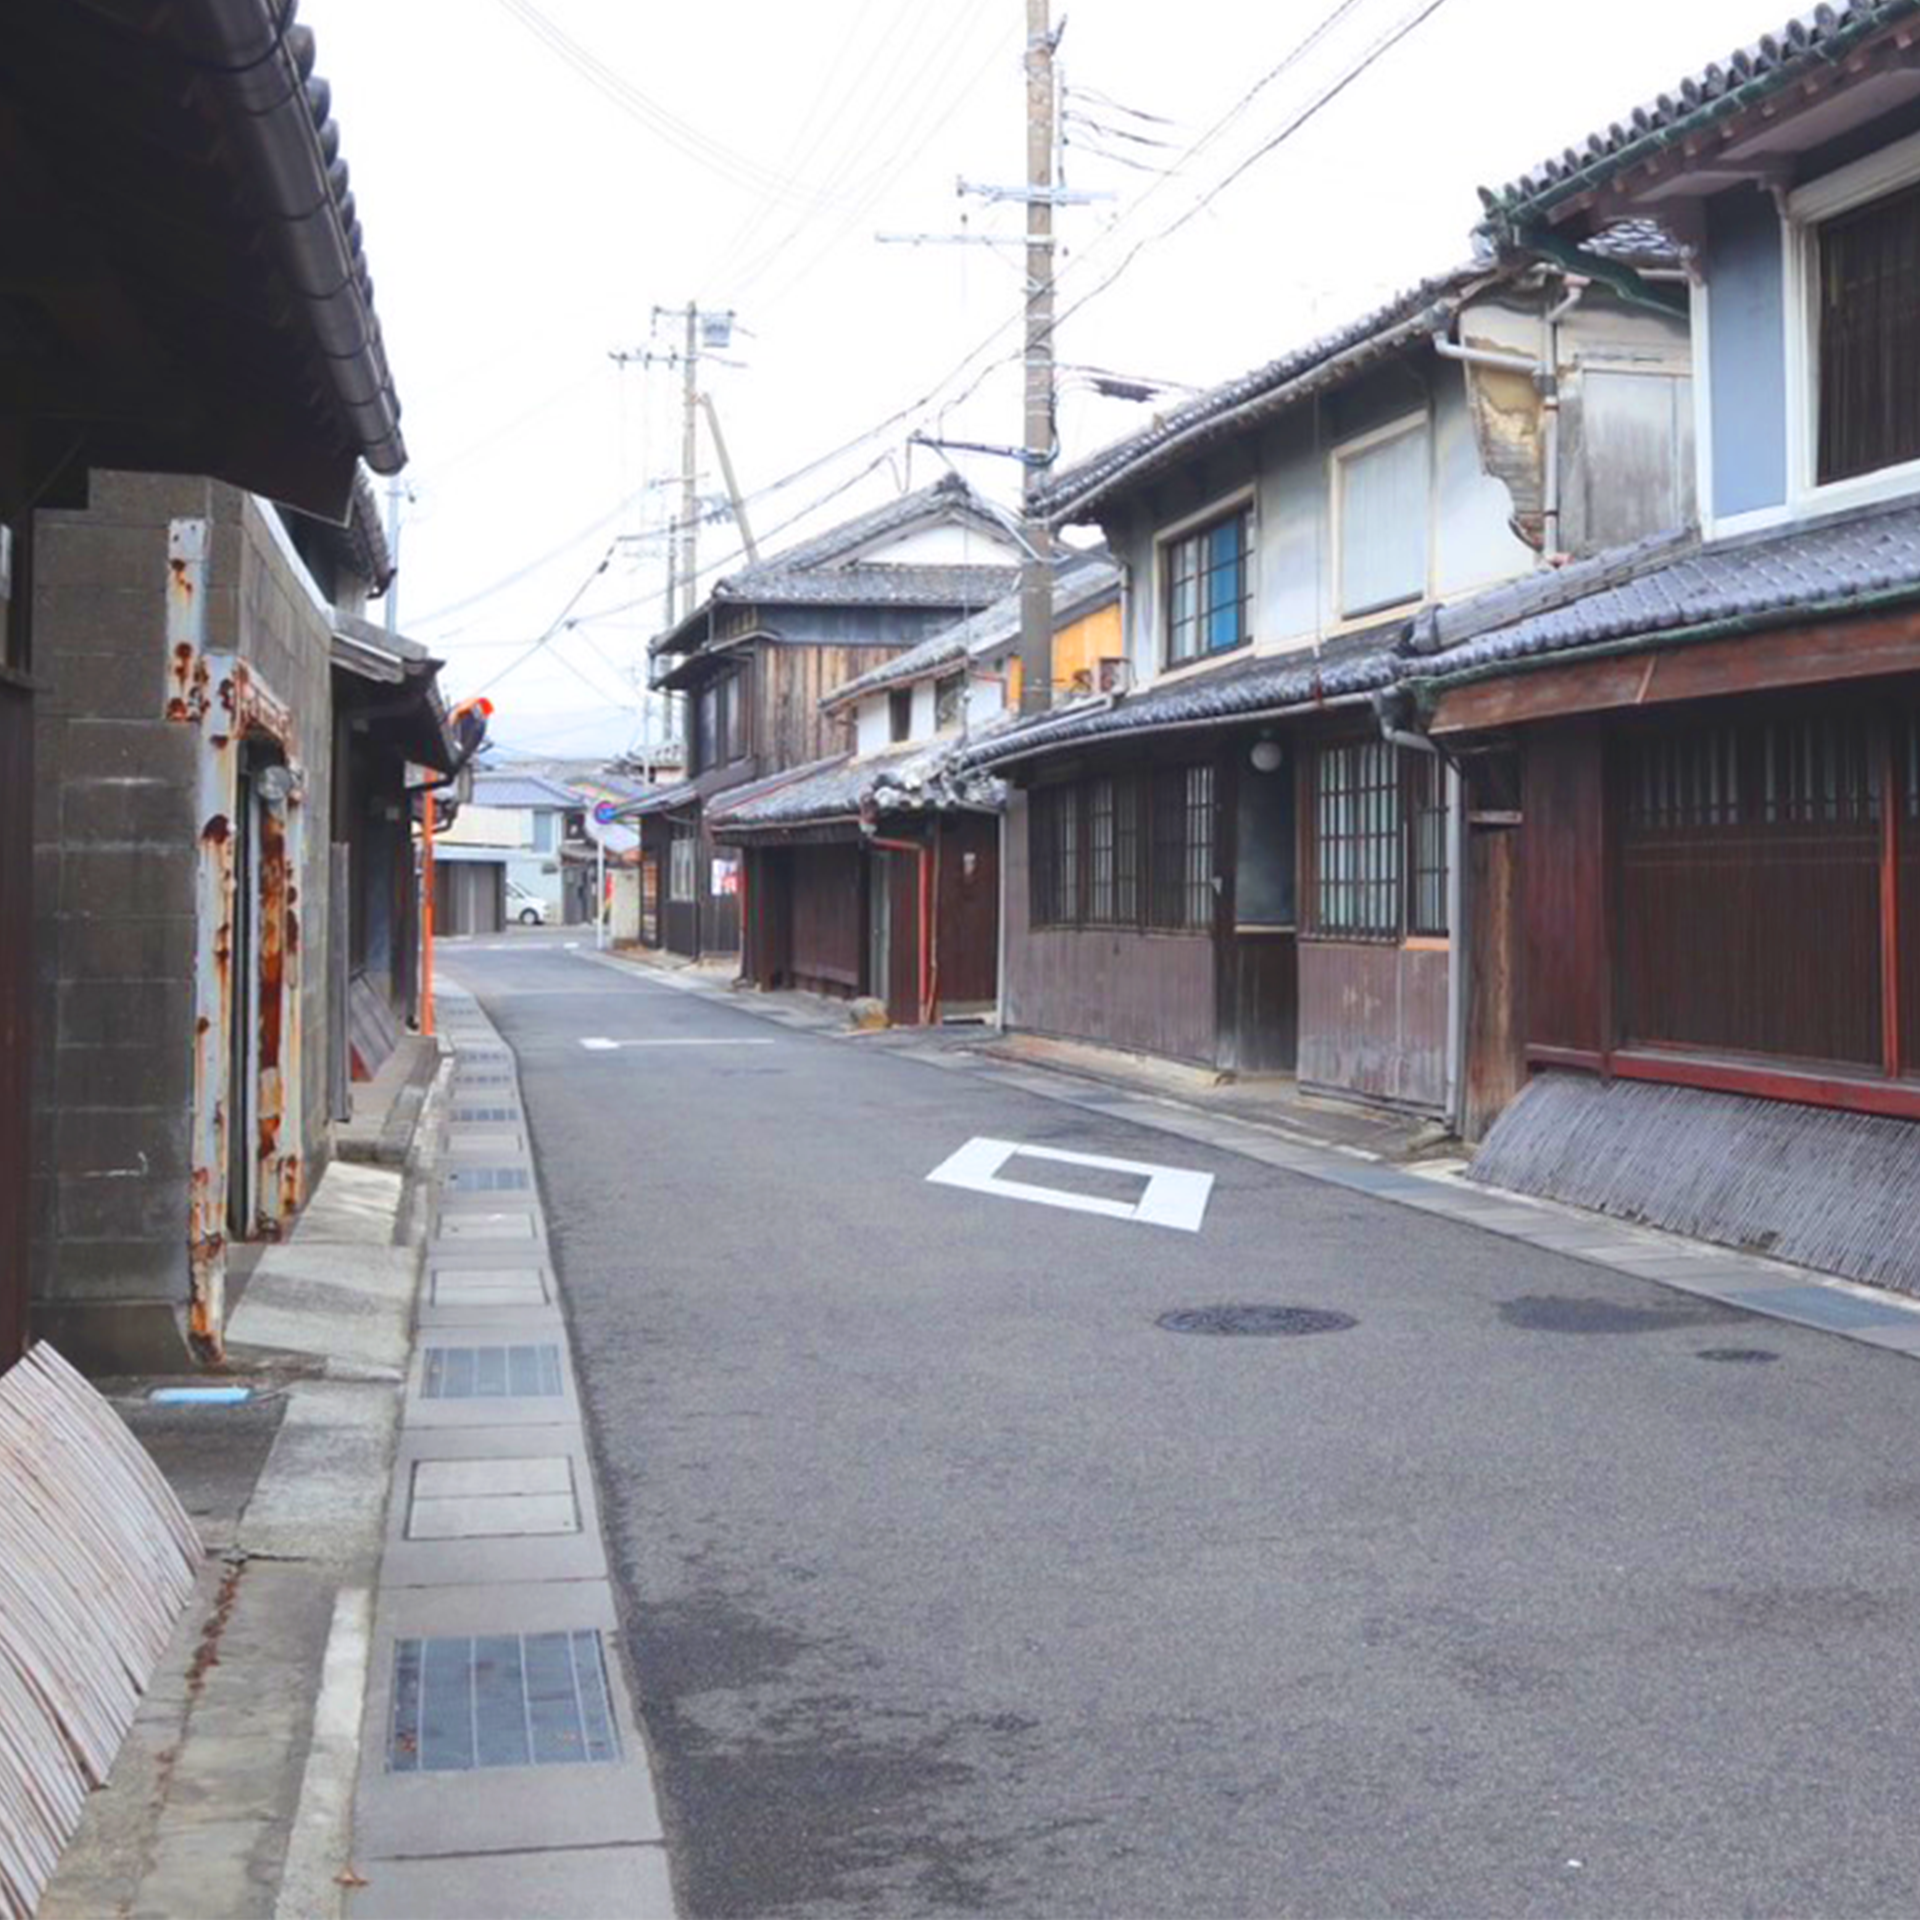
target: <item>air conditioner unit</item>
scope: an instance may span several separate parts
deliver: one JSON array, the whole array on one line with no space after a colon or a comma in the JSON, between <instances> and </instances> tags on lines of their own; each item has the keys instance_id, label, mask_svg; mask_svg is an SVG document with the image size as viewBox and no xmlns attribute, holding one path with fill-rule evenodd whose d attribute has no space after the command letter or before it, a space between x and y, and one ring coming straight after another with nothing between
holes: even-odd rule
<instances>
[{"instance_id":1,"label":"air conditioner unit","mask_svg":"<svg viewBox=\"0 0 1920 1920\"><path fill-rule=\"evenodd\" d=\"M1124 656L1100 657L1096 662L1095 689L1102 695L1123 695L1131 691L1132 679L1130 659Z\"/></svg>"}]
</instances>

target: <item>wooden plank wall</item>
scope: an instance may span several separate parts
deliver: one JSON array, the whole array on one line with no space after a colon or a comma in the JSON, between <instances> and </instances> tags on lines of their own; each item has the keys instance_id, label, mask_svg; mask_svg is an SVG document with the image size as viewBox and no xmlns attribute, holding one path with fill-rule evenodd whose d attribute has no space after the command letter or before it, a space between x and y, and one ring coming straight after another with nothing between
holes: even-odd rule
<instances>
[{"instance_id":1,"label":"wooden plank wall","mask_svg":"<svg viewBox=\"0 0 1920 1920\"><path fill-rule=\"evenodd\" d=\"M1162 1055L1212 1066L1216 1057L1216 1002L1214 940L1206 934L1152 934L1114 929L1028 930L1027 796L1015 794L1007 818L1003 903L1007 918L1007 976L1004 1000L1008 1026Z\"/></svg>"},{"instance_id":2,"label":"wooden plank wall","mask_svg":"<svg viewBox=\"0 0 1920 1920\"><path fill-rule=\"evenodd\" d=\"M1449 956L1446 948L1411 948L1389 943L1313 941L1302 942L1299 957L1300 1026L1297 1071L1301 1084L1439 1110L1445 1106Z\"/></svg>"},{"instance_id":3,"label":"wooden plank wall","mask_svg":"<svg viewBox=\"0 0 1920 1920\"><path fill-rule=\"evenodd\" d=\"M919 856L906 853L873 852L868 856L872 864L870 885L886 885L890 901L889 978L884 984L889 1021L895 1025L918 1025L921 1015L919 983L920 977ZM873 991L883 991L882 983L875 982Z\"/></svg>"},{"instance_id":4,"label":"wooden plank wall","mask_svg":"<svg viewBox=\"0 0 1920 1920\"><path fill-rule=\"evenodd\" d=\"M862 851L854 845L797 847L784 857L792 862L791 967L793 984L811 990L852 996L862 990L865 930Z\"/></svg>"},{"instance_id":5,"label":"wooden plank wall","mask_svg":"<svg viewBox=\"0 0 1920 1920\"><path fill-rule=\"evenodd\" d=\"M998 992L999 883L999 823L997 818L969 814L948 821L941 831L936 898L936 994L942 1005L992 1005Z\"/></svg>"},{"instance_id":6,"label":"wooden plank wall","mask_svg":"<svg viewBox=\"0 0 1920 1920\"><path fill-rule=\"evenodd\" d=\"M764 774L812 762L844 750L850 741L848 719L821 714L818 702L847 681L893 658L900 649L885 647L833 646L764 642L757 649L755 741L759 771Z\"/></svg>"},{"instance_id":7,"label":"wooden plank wall","mask_svg":"<svg viewBox=\"0 0 1920 1920\"><path fill-rule=\"evenodd\" d=\"M1465 1138L1478 1141L1525 1084L1526 1006L1524 952L1524 910L1521 895L1521 828L1469 827L1466 841L1469 960L1464 1114L1462 1122Z\"/></svg>"},{"instance_id":8,"label":"wooden plank wall","mask_svg":"<svg viewBox=\"0 0 1920 1920\"><path fill-rule=\"evenodd\" d=\"M1611 956L1603 734L1599 721L1580 720L1538 729L1526 742L1523 797L1524 828L1521 859L1528 1045L1580 1057L1596 1067L1612 1040Z\"/></svg>"}]
</instances>

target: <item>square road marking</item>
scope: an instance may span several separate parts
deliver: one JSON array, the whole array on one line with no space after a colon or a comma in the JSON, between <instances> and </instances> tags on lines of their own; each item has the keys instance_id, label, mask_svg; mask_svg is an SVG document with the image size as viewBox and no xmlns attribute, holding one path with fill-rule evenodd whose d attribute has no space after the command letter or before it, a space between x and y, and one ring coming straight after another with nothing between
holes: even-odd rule
<instances>
[{"instance_id":1,"label":"square road marking","mask_svg":"<svg viewBox=\"0 0 1920 1920\"><path fill-rule=\"evenodd\" d=\"M1193 1233L1201 1229L1213 1182L1212 1174L1117 1158L1081 1153L978 1136L969 1141L927 1176L928 1182ZM1147 1187L1137 1202L1129 1202L1070 1192L1004 1177L1002 1170L1014 1157L1101 1170L1145 1179Z\"/></svg>"}]
</instances>

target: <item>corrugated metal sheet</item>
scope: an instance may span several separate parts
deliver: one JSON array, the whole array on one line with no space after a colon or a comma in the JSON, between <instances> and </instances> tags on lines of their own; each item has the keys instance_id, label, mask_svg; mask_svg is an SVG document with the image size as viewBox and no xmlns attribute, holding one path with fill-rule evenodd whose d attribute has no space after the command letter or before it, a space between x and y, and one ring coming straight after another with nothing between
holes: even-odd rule
<instances>
[{"instance_id":1,"label":"corrugated metal sheet","mask_svg":"<svg viewBox=\"0 0 1920 1920\"><path fill-rule=\"evenodd\" d=\"M1554 1071L1538 1076L1494 1125L1471 1170L1476 1180L1920 1295L1920 1125L1891 1118Z\"/></svg>"},{"instance_id":2,"label":"corrugated metal sheet","mask_svg":"<svg viewBox=\"0 0 1920 1920\"><path fill-rule=\"evenodd\" d=\"M0 1380L0 1920L23 1920L32 1913L91 1791L104 1783L139 1700L190 1594L203 1548L183 1507L135 1438L81 1377L42 1342Z\"/></svg>"}]
</instances>

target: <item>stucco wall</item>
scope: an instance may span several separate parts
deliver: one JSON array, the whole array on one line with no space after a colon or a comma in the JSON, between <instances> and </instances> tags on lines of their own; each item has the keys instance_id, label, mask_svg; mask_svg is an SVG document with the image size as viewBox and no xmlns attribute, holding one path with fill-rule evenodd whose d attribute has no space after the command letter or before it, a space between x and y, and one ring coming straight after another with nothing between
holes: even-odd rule
<instances>
[{"instance_id":1,"label":"stucco wall","mask_svg":"<svg viewBox=\"0 0 1920 1920\"><path fill-rule=\"evenodd\" d=\"M1787 494L1785 323L1781 221L1769 193L1757 188L1727 191L1708 203L1707 271L1713 514L1721 518L1782 504Z\"/></svg>"}]
</instances>

